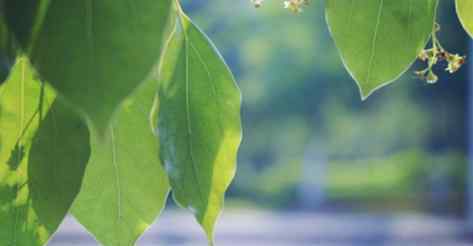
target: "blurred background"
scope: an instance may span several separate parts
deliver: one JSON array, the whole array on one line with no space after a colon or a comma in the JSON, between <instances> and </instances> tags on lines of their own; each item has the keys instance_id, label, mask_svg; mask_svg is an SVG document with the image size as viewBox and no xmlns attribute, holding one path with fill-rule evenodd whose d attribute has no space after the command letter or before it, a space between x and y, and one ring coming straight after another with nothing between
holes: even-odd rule
<instances>
[{"instance_id":1,"label":"blurred background","mask_svg":"<svg viewBox=\"0 0 473 246\"><path fill-rule=\"evenodd\" d=\"M469 207L468 183L469 101L469 86L473 81L468 79L468 66L451 76L439 71L441 81L431 86L418 79L410 72L391 85L376 92L362 103L356 85L344 68L328 32L324 18L323 1L314 1L301 15L295 15L284 9L281 1L267 0L261 8L255 9L249 0L230 1L193 0L184 2L185 9L194 20L208 35L220 50L236 77L243 94L243 116L244 137L239 156L237 176L227 195L226 209L217 227L217 243L222 246L233 245L473 245L468 228L469 212L473 213L473 206ZM154 227L144 236L139 245L205 245L204 235L187 212L176 208L170 200L168 208ZM441 1L442 5L439 22L441 26L439 37L445 48L454 53L467 54L470 40L461 28L454 11L454 1ZM98 245L71 219L68 219L50 245ZM473 72L473 59L466 62Z\"/></svg>"}]
</instances>

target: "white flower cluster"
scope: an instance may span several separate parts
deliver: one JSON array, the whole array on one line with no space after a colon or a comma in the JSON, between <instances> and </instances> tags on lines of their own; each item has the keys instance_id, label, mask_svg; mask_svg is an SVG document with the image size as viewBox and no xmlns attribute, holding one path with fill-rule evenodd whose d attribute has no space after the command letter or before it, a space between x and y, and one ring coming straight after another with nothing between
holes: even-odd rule
<instances>
[{"instance_id":1,"label":"white flower cluster","mask_svg":"<svg viewBox=\"0 0 473 246\"><path fill-rule=\"evenodd\" d=\"M294 13L300 13L302 12L304 7L308 5L309 5L309 0L287 0L282 4L284 4L284 8L289 10ZM252 4L257 8L261 7L263 4L264 0L251 0Z\"/></svg>"},{"instance_id":2,"label":"white flower cluster","mask_svg":"<svg viewBox=\"0 0 473 246\"><path fill-rule=\"evenodd\" d=\"M285 1L284 2L284 8L288 9L294 13L300 13L303 11L303 7L307 6L309 4L309 0L287 0Z\"/></svg>"},{"instance_id":3,"label":"white flower cluster","mask_svg":"<svg viewBox=\"0 0 473 246\"><path fill-rule=\"evenodd\" d=\"M458 54L454 54L449 52L443 48L436 36L436 32L440 31L440 26L436 23L436 28L432 35L433 42L432 43L432 48L422 50L418 55L418 59L423 62L427 64L426 68L421 70L415 71L415 73L420 79L424 80L429 83L435 83L438 81L438 77L433 70L435 66L441 62L445 62L447 66L446 66L445 70L451 74L457 72L462 66L465 62L467 56L462 56Z\"/></svg>"}]
</instances>

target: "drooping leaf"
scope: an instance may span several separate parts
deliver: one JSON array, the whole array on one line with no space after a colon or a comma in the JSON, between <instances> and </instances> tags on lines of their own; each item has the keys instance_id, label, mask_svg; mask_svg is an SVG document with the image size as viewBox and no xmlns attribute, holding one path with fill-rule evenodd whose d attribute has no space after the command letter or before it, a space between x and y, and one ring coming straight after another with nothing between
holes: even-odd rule
<instances>
[{"instance_id":1,"label":"drooping leaf","mask_svg":"<svg viewBox=\"0 0 473 246\"><path fill-rule=\"evenodd\" d=\"M326 0L326 11L327 21L333 38L339 50L345 65L357 83L363 100L377 89L392 82L405 72L416 59L417 55L425 46L433 29L437 0L365 0L361 1L353 0Z\"/></svg>"},{"instance_id":2,"label":"drooping leaf","mask_svg":"<svg viewBox=\"0 0 473 246\"><path fill-rule=\"evenodd\" d=\"M181 12L165 49L160 70L158 133L161 141L161 156L169 177L174 197L178 204L191 210L205 230L211 244L213 239L213 230L216 220L222 209L225 192L234 177L237 152L241 139L240 110L240 92L229 69L209 39Z\"/></svg>"},{"instance_id":3,"label":"drooping leaf","mask_svg":"<svg viewBox=\"0 0 473 246\"><path fill-rule=\"evenodd\" d=\"M38 220L43 222L50 233L54 232L59 224L67 213L80 190L85 171L90 155L90 146L89 131L84 121L70 108L57 98L52 105L46 117L41 124L39 129L33 141L28 162L28 175L29 179L28 186L31 194L33 207L38 216Z\"/></svg>"},{"instance_id":4,"label":"drooping leaf","mask_svg":"<svg viewBox=\"0 0 473 246\"><path fill-rule=\"evenodd\" d=\"M167 23L171 0L142 0L138 1L122 0L94 0L72 1L48 0L39 1L35 0L25 0L23 1L7 1L6 5L10 27L16 34L22 45L29 50L34 65L44 79L50 83L69 101L89 118L99 133L104 133L118 105L142 82L146 80L153 67L157 64L160 55L164 29Z\"/></svg>"},{"instance_id":5,"label":"drooping leaf","mask_svg":"<svg viewBox=\"0 0 473 246\"><path fill-rule=\"evenodd\" d=\"M8 81L0 87L0 245L39 246L45 244L50 237L56 230L66 214L79 190L83 171L88 158L88 131L81 119L56 100L52 90L34 79L32 71L25 58L20 58L13 70L12 75Z\"/></svg>"},{"instance_id":6,"label":"drooping leaf","mask_svg":"<svg viewBox=\"0 0 473 246\"><path fill-rule=\"evenodd\" d=\"M73 214L104 246L131 246L152 223L163 208L169 191L169 186L167 178L159 159L159 143L153 133L150 122L150 115L157 86L156 82L150 81L142 85L130 98L125 101L116 118L112 122L105 139L93 138L92 146L93 150L90 162L87 169L82 189L72 209Z\"/></svg>"},{"instance_id":7,"label":"drooping leaf","mask_svg":"<svg viewBox=\"0 0 473 246\"><path fill-rule=\"evenodd\" d=\"M473 36L473 1L471 0L456 0L456 6L457 14L463 26L467 32L472 38Z\"/></svg>"}]
</instances>

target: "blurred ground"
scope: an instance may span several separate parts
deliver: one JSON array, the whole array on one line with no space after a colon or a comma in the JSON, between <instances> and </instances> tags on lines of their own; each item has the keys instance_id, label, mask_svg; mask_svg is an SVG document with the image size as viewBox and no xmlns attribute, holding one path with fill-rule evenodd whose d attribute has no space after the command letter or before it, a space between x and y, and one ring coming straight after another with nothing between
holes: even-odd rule
<instances>
[{"instance_id":1,"label":"blurred ground","mask_svg":"<svg viewBox=\"0 0 473 246\"><path fill-rule=\"evenodd\" d=\"M216 240L219 246L263 246L267 245L276 246L309 245L339 246L352 245L356 246L407 245L420 246L424 245L435 246L455 246L472 245L473 241L467 241L464 223L452 218L445 218L416 214L400 214L394 215L378 214L326 213L311 213L307 212L287 213L273 213L251 210L232 210L224 213L217 228L217 235ZM165 211L158 223L153 226L137 244L141 246L162 245L206 245L202 233L189 214L175 211ZM99 245L73 219L69 217L49 245L54 246L92 246Z\"/></svg>"}]
</instances>

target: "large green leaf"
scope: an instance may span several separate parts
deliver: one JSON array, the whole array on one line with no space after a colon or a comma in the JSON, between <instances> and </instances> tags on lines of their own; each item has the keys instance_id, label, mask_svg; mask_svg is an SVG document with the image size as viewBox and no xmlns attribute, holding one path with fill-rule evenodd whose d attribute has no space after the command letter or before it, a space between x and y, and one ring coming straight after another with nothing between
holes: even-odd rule
<instances>
[{"instance_id":1,"label":"large green leaf","mask_svg":"<svg viewBox=\"0 0 473 246\"><path fill-rule=\"evenodd\" d=\"M473 0L456 0L456 8L458 16L465 29L472 38L473 36Z\"/></svg>"},{"instance_id":2,"label":"large green leaf","mask_svg":"<svg viewBox=\"0 0 473 246\"><path fill-rule=\"evenodd\" d=\"M51 0L23 0L21 1L7 1L6 6L10 28L15 32L23 47L29 50L34 65L42 77L50 83L69 101L89 117L95 127L100 133L104 133L113 114L122 100L126 98L141 82L146 80L153 67L158 63L162 44L164 30L166 26L170 10L171 0L141 0L137 1L123 0L89 0L73 1Z\"/></svg>"},{"instance_id":3,"label":"large green leaf","mask_svg":"<svg viewBox=\"0 0 473 246\"><path fill-rule=\"evenodd\" d=\"M131 98L127 99L109 129L105 139L101 139L96 136L92 143L93 150L91 160L88 166L82 189L72 209L73 215L103 244L109 246L132 246L138 238L152 223L164 206L169 190L168 180L159 159L159 143L153 133L150 122L150 114L157 86L156 82L148 81L133 94Z\"/></svg>"},{"instance_id":4,"label":"large green leaf","mask_svg":"<svg viewBox=\"0 0 473 246\"><path fill-rule=\"evenodd\" d=\"M346 67L359 86L361 96L364 99L377 89L392 82L408 69L415 60L419 52L425 47L433 28L437 0L342 0L326 0L326 14L329 27L333 38L340 52Z\"/></svg>"},{"instance_id":5,"label":"large green leaf","mask_svg":"<svg viewBox=\"0 0 473 246\"><path fill-rule=\"evenodd\" d=\"M205 230L211 243L212 242L214 224L223 206L224 194L234 176L237 152L241 139L240 110L240 92L229 69L211 42L184 14L180 12L180 16L176 21L175 27L165 49L160 70L158 133L161 141L161 156L170 180L175 200L182 206L191 210Z\"/></svg>"},{"instance_id":6,"label":"large green leaf","mask_svg":"<svg viewBox=\"0 0 473 246\"><path fill-rule=\"evenodd\" d=\"M41 122L40 127L33 141L30 153L28 167L28 174L29 180L28 185L32 199L32 204L38 216L38 220L45 224L50 233L54 232L61 221L69 210L80 190L85 171L90 155L90 145L89 132L86 124L73 110L58 99L54 101L45 119Z\"/></svg>"},{"instance_id":7,"label":"large green leaf","mask_svg":"<svg viewBox=\"0 0 473 246\"><path fill-rule=\"evenodd\" d=\"M53 102L55 97L51 89L46 87L42 87L40 83L34 80L32 71L24 58L21 58L15 66L11 77L0 89L0 245L31 246L37 246L45 244L50 237L56 230L66 214L79 190L82 177L89 156L88 135L87 128L80 118L58 101Z\"/></svg>"}]
</instances>

